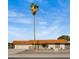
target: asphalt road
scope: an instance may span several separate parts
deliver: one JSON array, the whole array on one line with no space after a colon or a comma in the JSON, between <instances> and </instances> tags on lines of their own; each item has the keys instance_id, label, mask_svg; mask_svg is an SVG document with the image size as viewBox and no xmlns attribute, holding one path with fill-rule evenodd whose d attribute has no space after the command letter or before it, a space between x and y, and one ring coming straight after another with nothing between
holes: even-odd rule
<instances>
[{"instance_id":1,"label":"asphalt road","mask_svg":"<svg viewBox=\"0 0 79 59\"><path fill-rule=\"evenodd\" d=\"M14 57L16 58L10 57L7 59L71 59L68 57L58 58L54 57L56 58L39 58L41 57L37 58L27 58L29 57L25 58L18 58Z\"/></svg>"},{"instance_id":2,"label":"asphalt road","mask_svg":"<svg viewBox=\"0 0 79 59\"><path fill-rule=\"evenodd\" d=\"M70 59L69 55L70 53L71 52L67 51L62 52L62 51L57 52L49 50L41 52L42 50L40 52L40 50L37 52L30 50L32 51L22 50L9 50L9 55L8 59Z\"/></svg>"}]
</instances>

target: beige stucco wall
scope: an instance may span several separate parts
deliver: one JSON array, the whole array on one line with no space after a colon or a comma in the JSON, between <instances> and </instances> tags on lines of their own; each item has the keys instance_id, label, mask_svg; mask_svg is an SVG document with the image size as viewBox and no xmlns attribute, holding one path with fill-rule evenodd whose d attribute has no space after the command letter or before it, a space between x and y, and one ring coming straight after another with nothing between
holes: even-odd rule
<instances>
[{"instance_id":1,"label":"beige stucco wall","mask_svg":"<svg viewBox=\"0 0 79 59\"><path fill-rule=\"evenodd\" d=\"M61 49L65 49L65 45L63 44L61 44L60 47Z\"/></svg>"},{"instance_id":2,"label":"beige stucco wall","mask_svg":"<svg viewBox=\"0 0 79 59\"><path fill-rule=\"evenodd\" d=\"M32 45L15 45L15 49L28 49L32 47Z\"/></svg>"},{"instance_id":3,"label":"beige stucco wall","mask_svg":"<svg viewBox=\"0 0 79 59\"><path fill-rule=\"evenodd\" d=\"M54 48L52 49L65 49L65 45L64 44L60 44L59 47L60 48L56 48L56 45L54 44L49 44L48 47L49 49Z\"/></svg>"},{"instance_id":4,"label":"beige stucco wall","mask_svg":"<svg viewBox=\"0 0 79 59\"><path fill-rule=\"evenodd\" d=\"M33 49L35 46L33 45L15 45L15 49ZM59 47L60 48L56 48L56 45L54 44L49 44L48 47L48 49L61 49L65 49L66 46L64 44L60 44ZM44 46L43 48L40 44L39 47L40 49L44 48ZM37 49L38 47L38 45L36 45Z\"/></svg>"},{"instance_id":5,"label":"beige stucco wall","mask_svg":"<svg viewBox=\"0 0 79 59\"><path fill-rule=\"evenodd\" d=\"M55 49L55 45L53 44L49 44L48 47L48 49L52 49L51 48Z\"/></svg>"}]
</instances>

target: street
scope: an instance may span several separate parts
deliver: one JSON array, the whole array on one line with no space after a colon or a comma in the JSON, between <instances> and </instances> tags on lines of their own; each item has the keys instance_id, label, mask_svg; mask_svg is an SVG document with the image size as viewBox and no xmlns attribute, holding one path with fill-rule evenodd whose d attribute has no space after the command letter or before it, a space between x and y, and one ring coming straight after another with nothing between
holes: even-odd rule
<instances>
[{"instance_id":1,"label":"street","mask_svg":"<svg viewBox=\"0 0 79 59\"><path fill-rule=\"evenodd\" d=\"M10 57L7 59L71 59L69 57L65 57L57 58L59 57L55 58L57 57L49 58L39 58L41 57L37 58L34 58L30 57L32 58L26 57L27 58L24 57L20 58L14 57Z\"/></svg>"},{"instance_id":2,"label":"street","mask_svg":"<svg viewBox=\"0 0 79 59\"><path fill-rule=\"evenodd\" d=\"M48 50L43 50L45 51L41 50L37 51L27 50L21 50L15 49L17 50L13 49L9 50L11 49L9 49L8 59L70 59L70 55L69 51L57 51L59 52Z\"/></svg>"}]
</instances>

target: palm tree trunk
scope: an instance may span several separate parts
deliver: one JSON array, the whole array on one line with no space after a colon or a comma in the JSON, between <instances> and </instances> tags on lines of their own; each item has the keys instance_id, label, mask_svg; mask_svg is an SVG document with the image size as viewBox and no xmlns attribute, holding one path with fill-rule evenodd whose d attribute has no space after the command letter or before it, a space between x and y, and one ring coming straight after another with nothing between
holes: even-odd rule
<instances>
[{"instance_id":1,"label":"palm tree trunk","mask_svg":"<svg viewBox=\"0 0 79 59\"><path fill-rule=\"evenodd\" d=\"M33 21L34 25L34 41L36 40L36 25L35 18L35 14L34 17L34 23ZM36 49L36 43L34 42L34 49Z\"/></svg>"}]
</instances>

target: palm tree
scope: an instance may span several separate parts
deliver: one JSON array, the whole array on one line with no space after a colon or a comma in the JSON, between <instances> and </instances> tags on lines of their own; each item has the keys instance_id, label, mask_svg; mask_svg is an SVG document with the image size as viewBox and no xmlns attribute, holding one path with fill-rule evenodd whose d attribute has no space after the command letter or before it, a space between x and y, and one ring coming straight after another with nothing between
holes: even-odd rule
<instances>
[{"instance_id":1,"label":"palm tree","mask_svg":"<svg viewBox=\"0 0 79 59\"><path fill-rule=\"evenodd\" d=\"M36 32L35 27L35 17L36 13L38 10L38 5L37 5L34 3L32 3L31 6L32 15L34 16L34 22L33 20L34 26L34 42L36 40L36 35L35 30ZM35 44L36 43L34 43L34 44ZM36 49L36 46L35 47Z\"/></svg>"}]
</instances>

